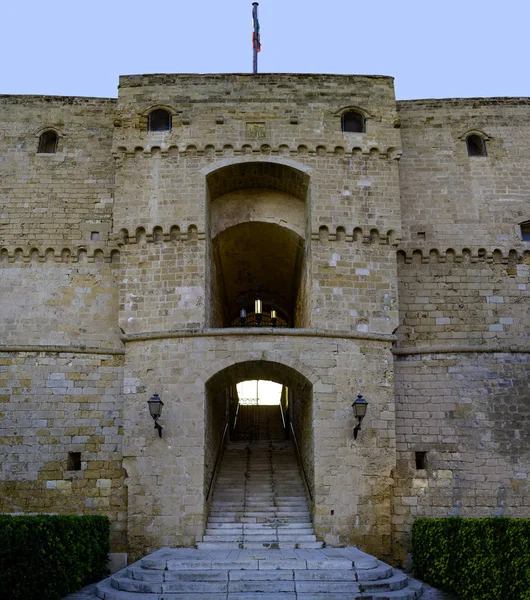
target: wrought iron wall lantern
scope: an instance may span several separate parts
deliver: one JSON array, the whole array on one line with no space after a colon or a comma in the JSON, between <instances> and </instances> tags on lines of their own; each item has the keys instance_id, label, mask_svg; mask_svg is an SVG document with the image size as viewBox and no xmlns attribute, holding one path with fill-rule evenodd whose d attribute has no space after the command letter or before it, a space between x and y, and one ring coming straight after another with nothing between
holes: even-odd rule
<instances>
[{"instance_id":1,"label":"wrought iron wall lantern","mask_svg":"<svg viewBox=\"0 0 530 600\"><path fill-rule=\"evenodd\" d=\"M362 396L360 393L352 404L354 416L358 421L357 425L354 427L353 432L354 439L357 439L357 435L361 428L361 423L364 418L366 414L368 403Z\"/></svg>"},{"instance_id":2,"label":"wrought iron wall lantern","mask_svg":"<svg viewBox=\"0 0 530 600\"><path fill-rule=\"evenodd\" d=\"M162 426L158 423L158 419L161 415L163 403L157 393L154 393L152 397L148 401L149 410L152 417L154 421L154 427L158 432L160 438L162 438Z\"/></svg>"}]
</instances>

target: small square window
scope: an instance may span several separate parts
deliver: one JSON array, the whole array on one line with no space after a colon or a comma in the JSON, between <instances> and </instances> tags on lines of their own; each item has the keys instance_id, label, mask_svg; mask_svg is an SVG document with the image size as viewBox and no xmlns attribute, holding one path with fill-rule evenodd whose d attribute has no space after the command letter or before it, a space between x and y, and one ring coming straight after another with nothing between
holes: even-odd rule
<instances>
[{"instance_id":1,"label":"small square window","mask_svg":"<svg viewBox=\"0 0 530 600\"><path fill-rule=\"evenodd\" d=\"M417 238L421 240L425 240L426 238L426 233L424 231L421 231L417 232Z\"/></svg>"},{"instance_id":2,"label":"small square window","mask_svg":"<svg viewBox=\"0 0 530 600\"><path fill-rule=\"evenodd\" d=\"M526 222L521 224L521 236L523 241L525 241L530 242L530 222Z\"/></svg>"},{"instance_id":3,"label":"small square window","mask_svg":"<svg viewBox=\"0 0 530 600\"><path fill-rule=\"evenodd\" d=\"M423 470L427 468L427 453L423 451L418 451L420 452L415 452L415 464L416 470Z\"/></svg>"},{"instance_id":4,"label":"small square window","mask_svg":"<svg viewBox=\"0 0 530 600\"><path fill-rule=\"evenodd\" d=\"M94 232L91 232L91 240L96 241L100 240L100 233L96 231L92 231Z\"/></svg>"},{"instance_id":5,"label":"small square window","mask_svg":"<svg viewBox=\"0 0 530 600\"><path fill-rule=\"evenodd\" d=\"M67 470L72 471L81 471L81 452L69 452L67 459Z\"/></svg>"}]
</instances>

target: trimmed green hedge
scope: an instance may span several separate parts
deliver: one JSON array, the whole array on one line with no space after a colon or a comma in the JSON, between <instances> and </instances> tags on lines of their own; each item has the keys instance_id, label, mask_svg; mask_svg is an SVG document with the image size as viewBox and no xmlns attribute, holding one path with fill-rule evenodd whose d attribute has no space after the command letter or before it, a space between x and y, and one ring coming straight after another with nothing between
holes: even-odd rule
<instances>
[{"instance_id":1,"label":"trimmed green hedge","mask_svg":"<svg viewBox=\"0 0 530 600\"><path fill-rule=\"evenodd\" d=\"M461 600L530 600L530 519L500 518L447 518L433 519L421 518L414 522L412 530L412 543L413 569L415 576L432 585L455 595Z\"/></svg>"},{"instance_id":2,"label":"trimmed green hedge","mask_svg":"<svg viewBox=\"0 0 530 600\"><path fill-rule=\"evenodd\" d=\"M57 600L68 594L76 591L85 585L103 578L108 572L107 564L109 549L109 519L103 516L54 516L50 515L24 516L0 515L0 598L12 600Z\"/></svg>"}]
</instances>

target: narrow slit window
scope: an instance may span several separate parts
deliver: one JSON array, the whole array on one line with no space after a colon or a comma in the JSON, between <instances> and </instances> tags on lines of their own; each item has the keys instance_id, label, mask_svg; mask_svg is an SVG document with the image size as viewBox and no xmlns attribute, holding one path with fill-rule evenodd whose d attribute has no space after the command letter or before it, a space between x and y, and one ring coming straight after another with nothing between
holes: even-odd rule
<instances>
[{"instance_id":1,"label":"narrow slit window","mask_svg":"<svg viewBox=\"0 0 530 600\"><path fill-rule=\"evenodd\" d=\"M526 222L521 224L521 237L523 241L530 242L530 221Z\"/></svg>"},{"instance_id":2,"label":"narrow slit window","mask_svg":"<svg viewBox=\"0 0 530 600\"><path fill-rule=\"evenodd\" d=\"M149 114L148 121L148 127L149 131L167 131L171 130L172 125L171 120L171 115L168 111L161 109L156 109Z\"/></svg>"},{"instance_id":3,"label":"narrow slit window","mask_svg":"<svg viewBox=\"0 0 530 600\"><path fill-rule=\"evenodd\" d=\"M39 140L38 149L38 153L56 153L58 144L58 134L54 131L46 131L41 134Z\"/></svg>"},{"instance_id":4,"label":"narrow slit window","mask_svg":"<svg viewBox=\"0 0 530 600\"><path fill-rule=\"evenodd\" d=\"M350 111L343 114L342 119L342 131L347 132L365 132L365 119L363 115L354 111Z\"/></svg>"},{"instance_id":5,"label":"narrow slit window","mask_svg":"<svg viewBox=\"0 0 530 600\"><path fill-rule=\"evenodd\" d=\"M487 156L485 140L481 136L474 134L467 136L466 140L468 153L469 156Z\"/></svg>"},{"instance_id":6,"label":"narrow slit window","mask_svg":"<svg viewBox=\"0 0 530 600\"><path fill-rule=\"evenodd\" d=\"M423 470L427 468L427 453L423 451L417 451L419 452L415 452L415 464L416 470Z\"/></svg>"},{"instance_id":7,"label":"narrow slit window","mask_svg":"<svg viewBox=\"0 0 530 600\"><path fill-rule=\"evenodd\" d=\"M67 459L67 470L72 471L77 471L81 470L81 452L69 452Z\"/></svg>"}]
</instances>

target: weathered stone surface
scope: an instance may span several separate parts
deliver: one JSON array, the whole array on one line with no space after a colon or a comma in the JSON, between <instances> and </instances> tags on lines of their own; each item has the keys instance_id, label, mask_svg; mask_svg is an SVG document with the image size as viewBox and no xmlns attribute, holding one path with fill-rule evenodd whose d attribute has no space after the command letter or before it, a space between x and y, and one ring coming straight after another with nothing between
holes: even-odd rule
<instances>
[{"instance_id":1,"label":"weathered stone surface","mask_svg":"<svg viewBox=\"0 0 530 600\"><path fill-rule=\"evenodd\" d=\"M412 520L418 516L527 516L530 507L528 415L530 247L521 238L520 223L530 220L529 99L435 100L396 102L390 77L274 74L242 75L124 75L117 100L28 96L0 96L0 417L0 509L4 512L106 513L112 521L112 550L138 556L162 546L193 546L205 533L214 466L233 405L235 384L245 379L270 379L285 385L282 402L299 442L301 460L313 497L310 508L317 539L329 545L356 544L381 557L405 559ZM253 307L258 282L268 317L274 301L282 328L238 328L241 307ZM145 402L156 390L164 400L163 439L156 436ZM361 392L371 403L358 438L354 441L351 402ZM340 119L349 108L362 112L367 126L364 133L342 132ZM173 126L167 131L148 131L148 114L156 107L170 112ZM472 131L485 139L487 156L467 156L466 135ZM56 153L37 152L40 134L51 129L59 135Z\"/></svg>"}]
</instances>

